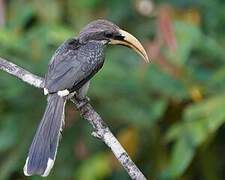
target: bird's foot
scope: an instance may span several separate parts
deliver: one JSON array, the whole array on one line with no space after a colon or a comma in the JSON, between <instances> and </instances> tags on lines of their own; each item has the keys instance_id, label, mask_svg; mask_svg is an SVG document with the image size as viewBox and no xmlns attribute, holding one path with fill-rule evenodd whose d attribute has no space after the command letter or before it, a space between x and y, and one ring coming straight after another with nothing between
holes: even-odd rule
<instances>
[{"instance_id":1,"label":"bird's foot","mask_svg":"<svg viewBox=\"0 0 225 180\"><path fill-rule=\"evenodd\" d=\"M75 97L76 94L76 92L71 92L67 97L67 99L71 99L71 98ZM76 99L77 98L75 98L75 99Z\"/></svg>"}]
</instances>

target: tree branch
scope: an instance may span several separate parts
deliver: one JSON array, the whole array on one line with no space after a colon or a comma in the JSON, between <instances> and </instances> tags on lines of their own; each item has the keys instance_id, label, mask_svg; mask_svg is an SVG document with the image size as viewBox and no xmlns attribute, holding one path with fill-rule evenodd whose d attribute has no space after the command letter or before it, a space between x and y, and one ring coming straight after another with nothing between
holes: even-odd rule
<instances>
[{"instance_id":1,"label":"tree branch","mask_svg":"<svg viewBox=\"0 0 225 180\"><path fill-rule=\"evenodd\" d=\"M138 180L146 180L145 176L142 173L134 163L119 142L111 132L107 125L89 103L83 104L83 102L81 102L75 99L73 96L70 100L72 101L80 112L80 115L89 122L92 126L94 130L95 131L91 134L94 136L102 140L112 151L118 160L127 172L131 178L131 179ZM0 57L0 69L10 74L15 76L23 81L28 83L29 84L38 88L43 88L43 78L40 77L35 75L16 65Z\"/></svg>"},{"instance_id":2,"label":"tree branch","mask_svg":"<svg viewBox=\"0 0 225 180\"><path fill-rule=\"evenodd\" d=\"M18 66L0 57L0 69L14 76L15 76L23 81L28 83L29 84L38 88L43 88L43 78L40 77L33 74Z\"/></svg>"}]
</instances>

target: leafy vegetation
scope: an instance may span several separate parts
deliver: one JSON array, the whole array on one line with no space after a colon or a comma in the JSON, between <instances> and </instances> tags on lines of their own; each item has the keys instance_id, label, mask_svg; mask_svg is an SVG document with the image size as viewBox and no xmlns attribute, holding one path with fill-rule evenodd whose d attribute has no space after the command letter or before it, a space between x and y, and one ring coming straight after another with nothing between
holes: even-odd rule
<instances>
[{"instance_id":1,"label":"leafy vegetation","mask_svg":"<svg viewBox=\"0 0 225 180\"><path fill-rule=\"evenodd\" d=\"M225 126L225 65L225 38L224 34L225 24L225 3L221 0L190 1L172 0L167 1L159 0L154 1L148 0L116 0L112 1L94 0L32 0L17 0L5 1L0 2L0 20L0 56L10 60L36 74L44 76L49 61L56 48L67 38L75 36L85 24L95 19L103 18L111 20L137 37L144 43L152 62L148 64L142 63L137 55L125 47L108 47L106 54L106 61L103 69L94 77L88 94L93 105L117 136L138 166L149 179L192 179L219 180L225 178L225 148L224 144ZM3 72L0 72L0 179L25 179L22 170L31 141L45 107L46 101L42 91L26 84ZM68 102L66 112L66 125L54 168L50 175L47 179L79 179L83 180L102 179L129 179L126 173L120 166L110 151L106 146L91 136L91 127L87 122L80 118L72 103ZM40 177L29 177L35 180Z\"/></svg>"}]
</instances>

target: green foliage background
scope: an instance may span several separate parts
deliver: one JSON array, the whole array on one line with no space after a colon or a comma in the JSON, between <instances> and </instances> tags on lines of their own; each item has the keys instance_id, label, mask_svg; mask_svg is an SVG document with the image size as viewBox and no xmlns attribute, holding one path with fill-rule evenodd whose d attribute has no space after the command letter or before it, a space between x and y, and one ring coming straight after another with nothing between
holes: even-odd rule
<instances>
[{"instance_id":1,"label":"green foliage background","mask_svg":"<svg viewBox=\"0 0 225 180\"><path fill-rule=\"evenodd\" d=\"M56 48L67 38L75 36L84 25L95 19L104 18L112 21L136 36L144 43L152 62L148 65L139 62L140 58L132 51L124 47L108 47L106 54L106 62L103 69L94 77L88 94L93 105L122 143L138 166L149 179L195 179L216 180L225 179L225 79L225 4L223 0L206 0L202 1L182 0L156 1L144 0L116 0L110 1L96 0L11 0L5 2L5 24L0 27L0 56L10 60L36 74L44 76L49 61ZM36 176L27 178L23 175L23 168L30 143L40 120L45 107L46 101L42 91L30 86L3 72L0 72L0 180L11 179L42 179ZM66 112L66 127L63 132L63 137L60 143L57 157L54 168L47 179L65 179L98 180L102 179L121 180L129 179L126 173L115 160L110 151L103 143L91 136L92 129L86 121L80 118L73 105L69 101Z\"/></svg>"}]
</instances>

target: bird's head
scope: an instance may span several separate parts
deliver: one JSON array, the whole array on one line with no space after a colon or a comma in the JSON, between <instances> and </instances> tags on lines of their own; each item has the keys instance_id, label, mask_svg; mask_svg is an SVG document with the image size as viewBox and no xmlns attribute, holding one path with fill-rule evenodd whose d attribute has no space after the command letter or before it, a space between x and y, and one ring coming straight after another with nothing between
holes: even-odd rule
<instances>
[{"instance_id":1,"label":"bird's head","mask_svg":"<svg viewBox=\"0 0 225 180\"><path fill-rule=\"evenodd\" d=\"M146 62L150 62L149 61L147 54L145 50L141 44L134 36L127 32L121 29L116 25L106 20L95 20L97 21L93 21L83 28L79 35L79 38L81 42L87 42L91 40L101 41L105 43L116 45L123 45L128 47L132 49L140 55Z\"/></svg>"}]
</instances>

